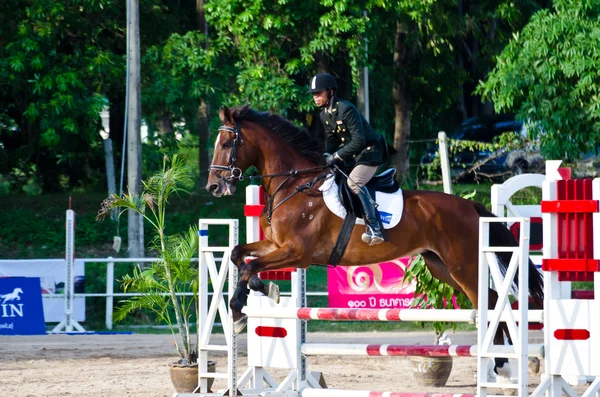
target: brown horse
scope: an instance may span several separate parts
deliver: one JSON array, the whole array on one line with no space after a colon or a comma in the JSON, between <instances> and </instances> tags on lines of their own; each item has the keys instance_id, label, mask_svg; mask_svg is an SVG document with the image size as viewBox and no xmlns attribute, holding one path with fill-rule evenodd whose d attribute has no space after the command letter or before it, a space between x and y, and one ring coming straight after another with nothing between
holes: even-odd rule
<instances>
[{"instance_id":1,"label":"brown horse","mask_svg":"<svg viewBox=\"0 0 600 397\"><path fill-rule=\"evenodd\" d=\"M236 183L250 166L255 166L263 181L263 187L268 199L266 207L260 218L265 240L239 245L233 249L231 258L240 271L239 283L230 303L237 333L242 330L247 318L241 311L247 300L248 288L272 295L257 276L258 272L289 267L306 269L312 264L326 264L331 253L343 221L327 208L317 187L321 183L316 177L328 170L323 165L323 150L306 132L278 116L267 113L258 113L246 107L230 109L223 107L220 111L221 126L215 144L207 190L217 197L234 193ZM344 266L356 266L421 254L433 276L465 294L478 308L478 249L479 217L495 216L478 203L441 192L408 190L403 192L405 202L401 221L396 227L386 230L386 242L370 247L361 240L362 227L354 229L340 264ZM507 228L495 222L490 229L492 246L518 246L517 241ZM530 260L529 284L531 297L541 305L543 297L543 278ZM511 253L498 253L499 261L506 267L509 262ZM499 331L493 343L504 344L503 332ZM495 305L497 293L490 289L490 305ZM257 257L246 264L244 259L248 256Z\"/></svg>"}]
</instances>

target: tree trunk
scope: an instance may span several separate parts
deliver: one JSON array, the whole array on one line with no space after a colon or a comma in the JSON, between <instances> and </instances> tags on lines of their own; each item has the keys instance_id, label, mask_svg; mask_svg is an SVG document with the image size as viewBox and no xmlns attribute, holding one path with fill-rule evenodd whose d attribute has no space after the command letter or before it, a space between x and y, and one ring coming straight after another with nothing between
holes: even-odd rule
<instances>
[{"instance_id":1,"label":"tree trunk","mask_svg":"<svg viewBox=\"0 0 600 397\"><path fill-rule=\"evenodd\" d=\"M200 186L206 185L208 180L208 171L210 158L209 145L207 143L210 137L209 118L210 112L210 108L208 103L205 99L201 99L197 111L198 140L199 148L199 164L200 178L199 182Z\"/></svg>"},{"instance_id":2,"label":"tree trunk","mask_svg":"<svg viewBox=\"0 0 600 397\"><path fill-rule=\"evenodd\" d=\"M202 186L206 185L208 178L208 173L210 154L210 145L207 144L210 137L210 125L209 121L210 115L210 108L208 100L206 98L202 98L198 107L197 112L198 143L199 147L198 156L198 161L200 174L199 179L199 185ZM208 38L208 25L205 17L204 0L196 0L196 17L197 29L201 32ZM208 47L208 39L206 42L206 47Z\"/></svg>"},{"instance_id":3,"label":"tree trunk","mask_svg":"<svg viewBox=\"0 0 600 397\"><path fill-rule=\"evenodd\" d=\"M472 50L471 67L471 79L475 82L479 81L478 65L479 47L479 43L475 35L473 33L472 38L472 45L471 52ZM473 93L471 100L471 105L472 109L471 116L475 117L479 116L480 104L481 103L480 98L477 94Z\"/></svg>"},{"instance_id":4,"label":"tree trunk","mask_svg":"<svg viewBox=\"0 0 600 397\"><path fill-rule=\"evenodd\" d=\"M459 88L458 109L461 116L461 120L464 121L468 118L465 102L465 98L464 81L459 83ZM457 66L460 70L464 68L463 49L462 45L460 45L462 38L457 35L456 39L457 61ZM457 10L458 20L462 22L463 16L463 0L458 0L457 6Z\"/></svg>"},{"instance_id":5,"label":"tree trunk","mask_svg":"<svg viewBox=\"0 0 600 397\"><path fill-rule=\"evenodd\" d=\"M359 81L358 98L357 102L358 104L358 108L368 122L370 122L370 109L369 86L369 82L368 67L364 66L359 74L360 78Z\"/></svg>"},{"instance_id":6,"label":"tree trunk","mask_svg":"<svg viewBox=\"0 0 600 397\"><path fill-rule=\"evenodd\" d=\"M397 21L393 59L393 84L392 91L395 114L394 140L393 145L398 152L392 162L402 179L409 177L409 158L410 120L410 107L408 77L407 73L408 57L408 50L406 42L407 31L402 23Z\"/></svg>"},{"instance_id":7,"label":"tree trunk","mask_svg":"<svg viewBox=\"0 0 600 397\"><path fill-rule=\"evenodd\" d=\"M107 180L108 196L112 196L113 194L117 193L116 186L116 182L114 162L112 141L111 138L103 139L105 157L106 175ZM111 218L114 222L118 215L118 210L111 210Z\"/></svg>"},{"instance_id":8,"label":"tree trunk","mask_svg":"<svg viewBox=\"0 0 600 397\"><path fill-rule=\"evenodd\" d=\"M174 131L172 122L170 114L166 111L161 117L156 119L155 121L157 129L160 135L167 139L174 139Z\"/></svg>"},{"instance_id":9,"label":"tree trunk","mask_svg":"<svg viewBox=\"0 0 600 397\"><path fill-rule=\"evenodd\" d=\"M129 91L127 145L127 177L128 187L133 195L141 195L142 161L141 136L141 90L140 67L140 42L139 19L139 0L129 0L128 36L129 52L129 68L128 72L129 82L128 87ZM129 209L128 214L128 256L139 258L144 256L144 233L142 216Z\"/></svg>"},{"instance_id":10,"label":"tree trunk","mask_svg":"<svg viewBox=\"0 0 600 397\"><path fill-rule=\"evenodd\" d=\"M488 43L493 43L495 39L496 33L496 28L497 26L495 17L489 17L489 24L488 28L487 37ZM494 109L494 105L492 101L486 100L483 104L483 114L491 117L495 113ZM486 73L487 75L487 70Z\"/></svg>"}]
</instances>

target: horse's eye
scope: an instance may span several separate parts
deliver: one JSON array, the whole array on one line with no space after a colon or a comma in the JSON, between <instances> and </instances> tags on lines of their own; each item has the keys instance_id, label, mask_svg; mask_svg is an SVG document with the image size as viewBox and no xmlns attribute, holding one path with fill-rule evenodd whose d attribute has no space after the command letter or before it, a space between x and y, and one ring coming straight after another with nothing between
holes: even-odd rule
<instances>
[{"instance_id":1,"label":"horse's eye","mask_svg":"<svg viewBox=\"0 0 600 397\"><path fill-rule=\"evenodd\" d=\"M225 148L231 148L232 146L232 142L225 142L221 145Z\"/></svg>"}]
</instances>

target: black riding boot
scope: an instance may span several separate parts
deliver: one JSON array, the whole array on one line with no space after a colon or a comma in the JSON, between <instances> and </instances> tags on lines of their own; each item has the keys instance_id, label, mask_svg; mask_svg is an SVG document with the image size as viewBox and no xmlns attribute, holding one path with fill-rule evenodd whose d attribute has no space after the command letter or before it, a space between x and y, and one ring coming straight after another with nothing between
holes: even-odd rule
<instances>
[{"instance_id":1,"label":"black riding boot","mask_svg":"<svg viewBox=\"0 0 600 397\"><path fill-rule=\"evenodd\" d=\"M362 236L362 240L369 245L375 245L384 242L384 239L378 214L376 209L371 202L370 198L366 192L361 189L360 193L358 195L363 208L366 227L366 232Z\"/></svg>"}]
</instances>

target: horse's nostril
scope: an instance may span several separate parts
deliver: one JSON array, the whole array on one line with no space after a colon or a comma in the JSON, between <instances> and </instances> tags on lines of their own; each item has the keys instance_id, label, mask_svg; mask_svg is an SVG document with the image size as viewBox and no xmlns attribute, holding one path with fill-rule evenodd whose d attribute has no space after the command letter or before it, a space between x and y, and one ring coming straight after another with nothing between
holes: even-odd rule
<instances>
[{"instance_id":1,"label":"horse's nostril","mask_svg":"<svg viewBox=\"0 0 600 397\"><path fill-rule=\"evenodd\" d=\"M207 186L207 191L211 193L215 192L218 188L218 184L211 184Z\"/></svg>"}]
</instances>

